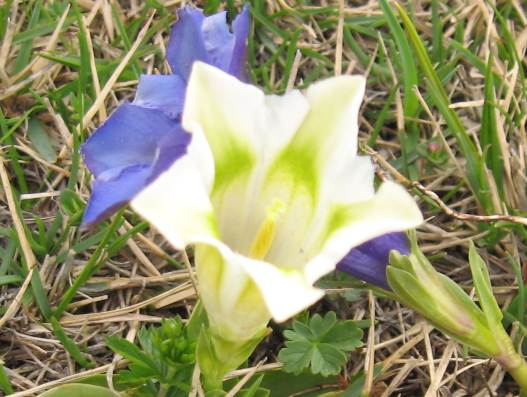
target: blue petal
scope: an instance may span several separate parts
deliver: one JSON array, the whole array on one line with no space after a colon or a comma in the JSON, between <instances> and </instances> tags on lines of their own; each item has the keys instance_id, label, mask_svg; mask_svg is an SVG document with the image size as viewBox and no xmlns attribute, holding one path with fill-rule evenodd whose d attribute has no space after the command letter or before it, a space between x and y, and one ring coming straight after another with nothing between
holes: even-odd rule
<instances>
[{"instance_id":1,"label":"blue petal","mask_svg":"<svg viewBox=\"0 0 527 397\"><path fill-rule=\"evenodd\" d=\"M85 162L96 178L93 184L93 192L84 215L83 222L84 228L100 221L125 204L176 160L186 153L187 147L192 136L183 130L178 122L159 110L145 108L129 103L123 103L109 118L102 126L98 128L82 147L81 151Z\"/></svg>"},{"instance_id":2,"label":"blue petal","mask_svg":"<svg viewBox=\"0 0 527 397\"><path fill-rule=\"evenodd\" d=\"M240 14L234 19L233 24L234 42L234 46L231 58L231 62L228 71L232 75L244 81L248 80L246 76L247 50L247 41L250 25L249 10L249 6L247 3Z\"/></svg>"},{"instance_id":3,"label":"blue petal","mask_svg":"<svg viewBox=\"0 0 527 397\"><path fill-rule=\"evenodd\" d=\"M380 287L389 290L386 274L386 270L389 260L389 254L391 250L396 250L405 256L410 253L406 234L403 232L396 232L394 233L389 233L368 241L351 250L341 261L337 266L338 270L345 272L361 280Z\"/></svg>"},{"instance_id":4,"label":"blue petal","mask_svg":"<svg viewBox=\"0 0 527 397\"><path fill-rule=\"evenodd\" d=\"M201 28L203 40L209 59L209 63L225 71L228 71L230 65L234 43L234 39L233 35L229 30L226 19L226 12L223 11L207 17L204 20Z\"/></svg>"},{"instance_id":5,"label":"blue petal","mask_svg":"<svg viewBox=\"0 0 527 397\"><path fill-rule=\"evenodd\" d=\"M141 75L137 89L136 95L133 104L139 106L154 109L158 109L162 111L171 118L180 118L183 108L186 86L185 82L178 75Z\"/></svg>"},{"instance_id":6,"label":"blue petal","mask_svg":"<svg viewBox=\"0 0 527 397\"><path fill-rule=\"evenodd\" d=\"M193 63L199 60L210 64L201 32L201 28L205 17L202 10L196 9L190 6L186 6L178 11L178 21L174 24L167 47L167 52L166 56L173 73L179 76L186 82L189 77Z\"/></svg>"},{"instance_id":7,"label":"blue petal","mask_svg":"<svg viewBox=\"0 0 527 397\"><path fill-rule=\"evenodd\" d=\"M188 6L178 11L178 20L173 28L167 48L167 58L173 73L179 75L184 81L188 81L192 66L195 61L201 61L219 68L239 78L244 79L246 62L247 40L249 29L249 9L247 4L243 10L235 19L233 23L233 32L230 31L226 19L226 12L224 11L205 17L202 11Z\"/></svg>"},{"instance_id":8,"label":"blue petal","mask_svg":"<svg viewBox=\"0 0 527 397\"><path fill-rule=\"evenodd\" d=\"M168 134L175 134L179 124L158 110L148 109L128 103L124 103L115 110L105 123L96 130L81 148L84 160L91 172L97 177L103 172L113 169L121 169L133 165L150 165L157 155L158 143L162 137Z\"/></svg>"},{"instance_id":9,"label":"blue petal","mask_svg":"<svg viewBox=\"0 0 527 397\"><path fill-rule=\"evenodd\" d=\"M95 179L92 185L92 193L83 216L82 225L83 228L88 228L108 217L117 210L128 203L131 198L144 187L152 171L151 166L141 166L131 166L121 171L115 178L107 180L101 178Z\"/></svg>"}]
</instances>

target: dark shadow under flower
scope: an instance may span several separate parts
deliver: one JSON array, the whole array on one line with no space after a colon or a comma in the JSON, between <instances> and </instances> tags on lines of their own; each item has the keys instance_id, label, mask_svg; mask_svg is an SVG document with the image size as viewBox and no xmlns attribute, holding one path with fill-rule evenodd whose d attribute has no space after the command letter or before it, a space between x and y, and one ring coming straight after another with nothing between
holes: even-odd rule
<instances>
[{"instance_id":1,"label":"dark shadow under flower","mask_svg":"<svg viewBox=\"0 0 527 397\"><path fill-rule=\"evenodd\" d=\"M395 250L404 255L410 254L407 235L403 232L395 232L386 234L368 241L351 250L337 265L337 269L347 273L363 281L382 288L386 290L390 290L387 280L386 270L389 260L389 255L390 251Z\"/></svg>"}]
</instances>

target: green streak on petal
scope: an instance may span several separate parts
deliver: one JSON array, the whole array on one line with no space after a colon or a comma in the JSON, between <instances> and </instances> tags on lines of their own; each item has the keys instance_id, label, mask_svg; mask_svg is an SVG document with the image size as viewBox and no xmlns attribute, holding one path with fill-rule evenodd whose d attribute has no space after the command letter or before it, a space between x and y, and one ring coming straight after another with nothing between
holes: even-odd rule
<instances>
[{"instance_id":1,"label":"green streak on petal","mask_svg":"<svg viewBox=\"0 0 527 397\"><path fill-rule=\"evenodd\" d=\"M270 170L267 179L267 183L281 183L280 180L284 183L291 183L291 194L306 193L309 195L313 208L315 208L318 196L319 181L316 167L317 149L306 145L295 145L293 141L289 146L284 149L278 156Z\"/></svg>"},{"instance_id":2,"label":"green streak on petal","mask_svg":"<svg viewBox=\"0 0 527 397\"><path fill-rule=\"evenodd\" d=\"M208 226L206 230L209 230L211 234L214 238L220 239L221 235L218 226L217 219L215 214L212 210L211 212L207 213L205 217L204 218L204 223Z\"/></svg>"},{"instance_id":3,"label":"green streak on petal","mask_svg":"<svg viewBox=\"0 0 527 397\"><path fill-rule=\"evenodd\" d=\"M224 269L223 258L216 248L206 244L196 244L194 251L195 262L197 268L198 278L201 285L201 297L204 298L203 295L205 293L214 295L214 299L218 299L217 293L220 289L224 273Z\"/></svg>"},{"instance_id":4,"label":"green streak on petal","mask_svg":"<svg viewBox=\"0 0 527 397\"><path fill-rule=\"evenodd\" d=\"M217 144L212 146L213 154L215 161L215 177L213 191L215 193L229 185L236 179L251 172L255 164L256 157L249 148L236 140L232 138L232 134L218 134L224 137L224 141L220 143L216 140Z\"/></svg>"},{"instance_id":5,"label":"green streak on petal","mask_svg":"<svg viewBox=\"0 0 527 397\"><path fill-rule=\"evenodd\" d=\"M320 242L323 244L336 232L340 229L353 222L353 220L362 219L361 214L368 210L370 203L366 202L352 205L335 205L329 210L325 229L321 236Z\"/></svg>"},{"instance_id":6,"label":"green streak on petal","mask_svg":"<svg viewBox=\"0 0 527 397\"><path fill-rule=\"evenodd\" d=\"M325 229L322 235L321 241L323 242L327 240L334 232L341 228L349 222L349 207L342 205L335 205L329 212Z\"/></svg>"}]
</instances>

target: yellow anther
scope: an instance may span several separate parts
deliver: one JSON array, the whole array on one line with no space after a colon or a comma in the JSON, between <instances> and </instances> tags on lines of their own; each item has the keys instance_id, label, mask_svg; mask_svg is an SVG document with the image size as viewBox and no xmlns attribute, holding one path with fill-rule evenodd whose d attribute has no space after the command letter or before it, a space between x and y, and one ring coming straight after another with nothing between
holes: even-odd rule
<instances>
[{"instance_id":1,"label":"yellow anther","mask_svg":"<svg viewBox=\"0 0 527 397\"><path fill-rule=\"evenodd\" d=\"M263 259L269 251L273 242L276 232L277 221L285 210L285 205L281 200L275 199L271 205L267 208L266 213L267 211L266 217L262 223L251 246L249 254L250 257L256 259Z\"/></svg>"}]
</instances>

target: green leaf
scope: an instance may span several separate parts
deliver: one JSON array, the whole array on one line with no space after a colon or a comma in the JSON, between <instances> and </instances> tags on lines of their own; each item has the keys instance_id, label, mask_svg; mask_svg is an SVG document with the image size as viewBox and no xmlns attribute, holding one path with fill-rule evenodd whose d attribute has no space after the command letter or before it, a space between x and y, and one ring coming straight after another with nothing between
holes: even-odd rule
<instances>
[{"instance_id":1,"label":"green leaf","mask_svg":"<svg viewBox=\"0 0 527 397\"><path fill-rule=\"evenodd\" d=\"M314 354L315 347L309 341L291 341L286 343L286 347L279 352L278 358L284 365L284 371L292 373L296 375L300 374L303 370L309 366Z\"/></svg>"},{"instance_id":2,"label":"green leaf","mask_svg":"<svg viewBox=\"0 0 527 397\"><path fill-rule=\"evenodd\" d=\"M320 375L314 375L308 372L310 371L305 371L299 375L294 375L281 370L277 371L267 371L262 382L261 387L271 390L273 397L285 397L293 395L304 396L316 396L321 390L317 390L313 393L309 393L310 390L317 389L322 385L337 384L339 380L335 377L324 377Z\"/></svg>"},{"instance_id":3,"label":"green leaf","mask_svg":"<svg viewBox=\"0 0 527 397\"><path fill-rule=\"evenodd\" d=\"M410 46L402 28L396 18L395 15L388 4L387 0L380 0L379 4L385 16L386 21L399 49L401 55L400 58L403 74L405 95L404 98L405 116L415 116L419 108L419 104L417 96L413 88L419 84L418 73Z\"/></svg>"},{"instance_id":4,"label":"green leaf","mask_svg":"<svg viewBox=\"0 0 527 397\"><path fill-rule=\"evenodd\" d=\"M347 355L343 352L330 344L320 343L314 351L311 361L311 369L314 374L319 373L324 376L334 375L339 373L342 367L347 362Z\"/></svg>"},{"instance_id":5,"label":"green leaf","mask_svg":"<svg viewBox=\"0 0 527 397\"><path fill-rule=\"evenodd\" d=\"M68 385L63 385L48 391L40 395L40 397L73 397L71 396L80 397L117 397L117 395L110 390L102 387L85 384L66 384Z\"/></svg>"},{"instance_id":6,"label":"green leaf","mask_svg":"<svg viewBox=\"0 0 527 397\"><path fill-rule=\"evenodd\" d=\"M315 336L315 337L322 338L335 324L337 321L335 312L329 312L323 317L317 313L310 319L309 323L309 327Z\"/></svg>"},{"instance_id":7,"label":"green leaf","mask_svg":"<svg viewBox=\"0 0 527 397\"><path fill-rule=\"evenodd\" d=\"M420 107L417 95L414 89L419 83L419 75L410 46L404 32L391 8L386 0L380 0L379 3L396 44L400 55L399 60L401 68L404 90L404 110L406 131L400 134L399 138L401 142L402 160L406 169L407 174L412 177L417 177L415 167L410 168L411 156L416 150L419 137L419 130L413 118L418 118Z\"/></svg>"},{"instance_id":8,"label":"green leaf","mask_svg":"<svg viewBox=\"0 0 527 397\"><path fill-rule=\"evenodd\" d=\"M352 320L337 320L335 312L329 312L323 317L318 314L313 315L307 325L298 321L294 321L292 330L284 330L284 336L287 340L284 347L279 353L278 358L284 365L284 370L290 373L299 374L307 368L314 374L319 374L326 376L338 374L348 358L346 354L362 344L363 331Z\"/></svg>"},{"instance_id":9,"label":"green leaf","mask_svg":"<svg viewBox=\"0 0 527 397\"><path fill-rule=\"evenodd\" d=\"M261 384L264 377L263 373L262 375L258 376L249 387L241 390L240 391L238 395L241 397L266 397L270 396L270 391L267 389L260 387Z\"/></svg>"},{"instance_id":10,"label":"green leaf","mask_svg":"<svg viewBox=\"0 0 527 397\"><path fill-rule=\"evenodd\" d=\"M29 139L36 150L42 157L45 160L51 163L55 162L57 158L56 152L52 145L50 137L46 131L42 122L35 118L30 118L28 122L28 126L27 133Z\"/></svg>"},{"instance_id":11,"label":"green leaf","mask_svg":"<svg viewBox=\"0 0 527 397\"><path fill-rule=\"evenodd\" d=\"M349 352L354 350L362 345L361 340L364 332L359 328L355 322L351 320L338 322L327 334L324 339L333 346L343 351Z\"/></svg>"},{"instance_id":12,"label":"green leaf","mask_svg":"<svg viewBox=\"0 0 527 397\"><path fill-rule=\"evenodd\" d=\"M62 190L60 196L60 200L63 208L67 213L67 214L71 216L84 211L85 206L81 198L73 190L67 189Z\"/></svg>"},{"instance_id":13,"label":"green leaf","mask_svg":"<svg viewBox=\"0 0 527 397\"><path fill-rule=\"evenodd\" d=\"M483 259L479 256L473 243L471 242L469 253L469 261L475 288L479 299L480 305L484 313L490 327L493 327L497 325L501 325L501 321L503 316L501 311L492 292L492 288L488 271L487 266Z\"/></svg>"},{"instance_id":14,"label":"green leaf","mask_svg":"<svg viewBox=\"0 0 527 397\"><path fill-rule=\"evenodd\" d=\"M114 351L135 364L144 368L156 368L155 364L150 357L141 351L137 346L125 339L115 336L111 336L106 339L107 345Z\"/></svg>"}]
</instances>

